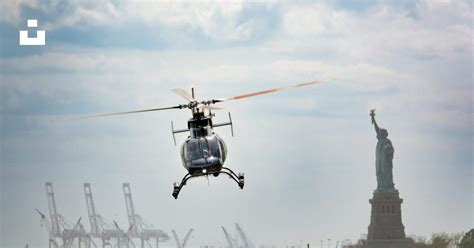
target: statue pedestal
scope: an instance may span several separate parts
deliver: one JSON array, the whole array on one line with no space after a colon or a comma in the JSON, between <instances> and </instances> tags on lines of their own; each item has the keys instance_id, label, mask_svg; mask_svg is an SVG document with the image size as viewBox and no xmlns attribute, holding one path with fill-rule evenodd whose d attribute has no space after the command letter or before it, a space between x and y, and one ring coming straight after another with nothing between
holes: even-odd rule
<instances>
[{"instance_id":1,"label":"statue pedestal","mask_svg":"<svg viewBox=\"0 0 474 248\"><path fill-rule=\"evenodd\" d=\"M391 192L374 192L373 198L369 200L372 206L370 223L368 230L367 240L362 240L363 246L361 247L374 248L403 248L414 247L414 242L411 238L406 238L402 221L401 208L401 204L403 201L399 196L398 190Z\"/></svg>"},{"instance_id":2,"label":"statue pedestal","mask_svg":"<svg viewBox=\"0 0 474 248\"><path fill-rule=\"evenodd\" d=\"M404 227L402 223L401 210L401 204L404 200L400 199L398 191L393 192L374 192L373 198L369 200L372 206L371 216L371 220L370 224L368 228L368 234L367 239L370 240L401 239L404 239L405 237Z\"/></svg>"},{"instance_id":3,"label":"statue pedestal","mask_svg":"<svg viewBox=\"0 0 474 248\"><path fill-rule=\"evenodd\" d=\"M400 239L380 240L367 240L359 241L359 244L353 247L362 248L415 248L415 244L413 240L410 238L406 238L404 239Z\"/></svg>"}]
</instances>

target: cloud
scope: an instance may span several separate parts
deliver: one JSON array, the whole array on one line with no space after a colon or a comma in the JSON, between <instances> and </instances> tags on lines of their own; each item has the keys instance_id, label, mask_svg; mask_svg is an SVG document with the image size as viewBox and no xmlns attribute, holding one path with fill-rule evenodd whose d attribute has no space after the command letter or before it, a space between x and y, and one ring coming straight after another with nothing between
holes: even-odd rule
<instances>
[{"instance_id":1,"label":"cloud","mask_svg":"<svg viewBox=\"0 0 474 248\"><path fill-rule=\"evenodd\" d=\"M69 216L85 215L80 187L83 181L92 182L97 190L98 203L105 216L126 224L122 209L107 211L121 204L120 183L130 180L141 204L141 212L160 228L184 230L192 225L199 233L194 242L195 246L211 241L222 242L224 237L214 235L219 226L239 221L257 242L283 244L298 243L302 236L312 237L311 244L329 236L356 239L368 224L368 198L374 185L373 154L375 139L368 115L368 108L377 107L381 125L388 128L396 149L396 182L405 199L404 218L408 233L429 234L433 231L461 230L468 227L471 201L449 192L471 193L472 169L472 24L472 3L459 1L447 4L421 1L414 4L391 2L368 3L360 7L338 3L256 4L237 2L227 3L197 3L105 2L99 5L87 1L55 2L33 2L17 2L11 13L19 23L26 13L41 13L50 26L48 46L33 55L12 43L2 43L2 50L9 50L9 56L1 58L2 154L2 216L14 216L3 220L2 242L16 245L20 234L28 233L40 244L45 240L28 206L46 207L42 185L47 179L55 182L62 212ZM228 166L248 175L248 184L243 192L225 178L210 178L210 187L205 179L191 182L179 201L171 201L170 184L182 176L178 149L173 147L168 122L173 119L178 127L185 126L189 113L185 111L138 115L81 122L52 123L47 120L53 117L128 110L171 105L182 101L168 90L178 87L187 89L194 84L198 98L224 97L299 82L333 77L339 78L311 87L222 104L234 114L236 139L232 139L227 129L219 129L229 146ZM418 225L432 222L431 216L445 216L444 210L454 205L459 210L442 220L445 227ZM16 31L12 19L0 27L14 35ZM226 112L217 112L216 122L225 120ZM220 217L209 218L209 210Z\"/></svg>"},{"instance_id":2,"label":"cloud","mask_svg":"<svg viewBox=\"0 0 474 248\"><path fill-rule=\"evenodd\" d=\"M8 26L22 27L26 19L34 17L39 19L40 27L45 29L48 33L48 44L57 46L63 43L92 47L117 47L151 49L161 49L169 47L195 47L208 49L212 47L227 46L236 46L244 44L254 44L270 37L279 21L279 14L273 4L251 4L238 1L214 3L210 2L196 2L191 4L184 2L155 2L137 1L121 2L104 0L100 2L92 1L20 1L15 5L4 7L14 9L11 13L16 13L14 18L3 20L3 25ZM11 55L9 51L2 51L7 54ZM8 35L7 40L13 38Z\"/></svg>"},{"instance_id":3,"label":"cloud","mask_svg":"<svg viewBox=\"0 0 474 248\"><path fill-rule=\"evenodd\" d=\"M21 9L23 5L27 5L33 7L33 8L38 6L38 1L34 0L24 0L20 1L2 1L0 4L0 8L3 10L0 18L0 22L7 23L19 23L21 20ZM9 11L4 11L7 10Z\"/></svg>"}]
</instances>

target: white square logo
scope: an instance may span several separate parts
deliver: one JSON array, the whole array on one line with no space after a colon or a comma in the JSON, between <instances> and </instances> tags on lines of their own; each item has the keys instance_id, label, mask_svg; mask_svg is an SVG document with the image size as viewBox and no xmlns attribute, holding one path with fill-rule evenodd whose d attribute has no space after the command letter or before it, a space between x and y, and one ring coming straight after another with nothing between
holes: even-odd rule
<instances>
[{"instance_id":1,"label":"white square logo","mask_svg":"<svg viewBox=\"0 0 474 248\"><path fill-rule=\"evenodd\" d=\"M29 37L29 35L28 30L20 30L19 35L19 44L22 45L45 45L46 43L46 34L45 30L37 30L36 33L36 37ZM37 19L28 19L27 22L27 27L32 28L36 28L38 27L38 23Z\"/></svg>"}]
</instances>

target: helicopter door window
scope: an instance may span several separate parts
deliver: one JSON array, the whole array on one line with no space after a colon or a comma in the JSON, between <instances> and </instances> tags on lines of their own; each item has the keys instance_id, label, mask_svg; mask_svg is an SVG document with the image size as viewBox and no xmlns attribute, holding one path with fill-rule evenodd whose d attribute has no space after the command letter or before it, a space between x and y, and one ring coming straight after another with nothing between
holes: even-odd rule
<instances>
[{"instance_id":1,"label":"helicopter door window","mask_svg":"<svg viewBox=\"0 0 474 248\"><path fill-rule=\"evenodd\" d=\"M213 137L211 138L207 138L207 140L211 155L215 157L220 157L220 153L221 154L219 150L219 146L217 138Z\"/></svg>"},{"instance_id":2,"label":"helicopter door window","mask_svg":"<svg viewBox=\"0 0 474 248\"><path fill-rule=\"evenodd\" d=\"M184 161L186 161L187 154L187 150L184 145L181 147L181 157L184 164Z\"/></svg>"},{"instance_id":3,"label":"helicopter door window","mask_svg":"<svg viewBox=\"0 0 474 248\"><path fill-rule=\"evenodd\" d=\"M189 155L189 159L192 160L198 159L202 156L200 156L199 145L198 141L194 140L190 140L188 143L187 148L187 155Z\"/></svg>"},{"instance_id":4,"label":"helicopter door window","mask_svg":"<svg viewBox=\"0 0 474 248\"><path fill-rule=\"evenodd\" d=\"M206 138L202 138L204 139L200 139L200 143L204 159L205 158L207 158L211 156L211 155L208 142Z\"/></svg>"}]
</instances>

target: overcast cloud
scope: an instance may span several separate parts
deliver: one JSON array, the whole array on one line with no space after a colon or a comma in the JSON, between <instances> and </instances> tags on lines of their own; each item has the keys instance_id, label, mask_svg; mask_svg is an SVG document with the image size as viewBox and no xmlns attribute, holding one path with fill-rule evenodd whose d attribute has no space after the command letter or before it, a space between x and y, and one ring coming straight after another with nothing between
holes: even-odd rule
<instances>
[{"instance_id":1,"label":"overcast cloud","mask_svg":"<svg viewBox=\"0 0 474 248\"><path fill-rule=\"evenodd\" d=\"M82 216L88 230L82 182L92 183L97 210L106 218L128 226L120 183L130 181L136 207L142 216L169 233L172 228L182 235L191 227L196 230L189 246L227 245L220 226L233 230L233 222L240 223L254 243L282 247L302 242L317 245L321 239L342 240L348 238L355 242L367 230L370 214L369 199L376 185L374 162L376 140L368 112L376 106L379 125L387 129L395 148L394 179L403 199L402 212L407 234L428 235L434 232L466 231L474 226L473 156L472 47L473 16L472 1L340 1L284 3L212 2L94 1L30 1L0 1L1 162L0 233L2 247L18 247L29 243L31 247L47 247L47 235L34 208L48 211L43 183L53 181L59 211L73 221ZM217 130L226 141L229 151L227 166L247 175L244 191L225 177L196 179L188 183L177 201L171 197L172 183L181 179L185 172L170 133L170 119L179 127L185 127L189 113L185 111L135 115L74 122L55 122L51 120L68 116L166 106L182 103L169 89L195 86L198 98L224 97L314 79L327 80L316 86L224 104L225 110L217 113L216 121L225 121L229 110L233 115L236 136L232 138L227 128ZM25 29L27 18L36 18L47 33L47 45L43 47L18 46L18 29ZM175 246L171 240L163 246Z\"/></svg>"}]
</instances>

